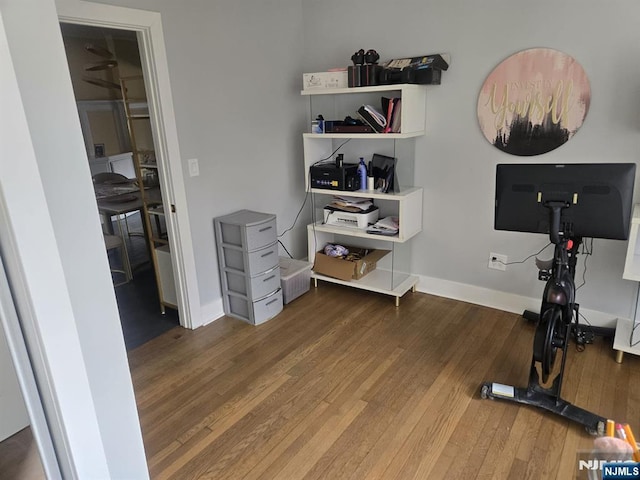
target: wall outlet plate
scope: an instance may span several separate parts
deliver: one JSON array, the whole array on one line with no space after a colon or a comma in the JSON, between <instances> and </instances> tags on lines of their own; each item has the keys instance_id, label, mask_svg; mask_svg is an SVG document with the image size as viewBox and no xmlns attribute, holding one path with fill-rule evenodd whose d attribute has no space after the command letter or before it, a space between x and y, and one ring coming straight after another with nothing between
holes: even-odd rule
<instances>
[{"instance_id":1,"label":"wall outlet plate","mask_svg":"<svg viewBox=\"0 0 640 480\"><path fill-rule=\"evenodd\" d=\"M502 254L498 254L491 252L489 256L488 268L503 271L505 271L507 266L507 256Z\"/></svg>"}]
</instances>

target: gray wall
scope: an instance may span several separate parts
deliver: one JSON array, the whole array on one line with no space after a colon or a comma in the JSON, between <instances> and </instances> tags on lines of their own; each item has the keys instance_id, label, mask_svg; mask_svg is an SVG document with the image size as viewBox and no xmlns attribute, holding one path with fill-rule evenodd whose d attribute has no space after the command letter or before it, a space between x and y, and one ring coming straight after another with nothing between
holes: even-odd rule
<instances>
[{"instance_id":1,"label":"gray wall","mask_svg":"<svg viewBox=\"0 0 640 480\"><path fill-rule=\"evenodd\" d=\"M234 1L111 0L106 3L161 12L184 173L200 295L205 321L216 319L222 311L212 218L245 208L277 214L279 233L290 226L304 198L301 134L305 124L305 102L299 94L302 83L302 6L300 0ZM306 220L299 223L301 227L281 238L284 244L298 259L306 253ZM191 157L199 159L200 176L189 177L187 162Z\"/></svg>"},{"instance_id":2,"label":"gray wall","mask_svg":"<svg viewBox=\"0 0 640 480\"><path fill-rule=\"evenodd\" d=\"M413 242L413 272L422 276L422 290L438 292L437 284L451 285L465 296L471 290L481 290L482 302L507 307L498 297L512 295L518 310L520 301L537 302L542 290L532 263L509 266L505 273L486 269L489 251L508 255L510 261L523 259L547 244L545 236L494 231L492 213L495 164L502 162L517 162L523 160L500 152L485 140L476 121L477 93L486 76L503 59L519 50L538 46L558 49L575 57L585 69L591 82L592 104L584 125L572 140L555 151L535 158L535 162L635 162L640 138L637 100L640 89L638 54L640 35L636 23L640 7L634 0L617 0L612 2L493 0L489 1L379 0L307 0L231 1L110 0L106 3L159 11L162 15L184 169L203 313L214 318L221 305L211 218L244 207L277 213L280 232L290 225L303 198L302 145L300 134L306 129L306 101L299 96L301 73L347 65L354 50L376 48L382 59L449 51L453 61L440 86L428 88L427 135L415 140L415 184L425 188L424 230ZM584 307L616 316L631 317L636 284L621 279L626 242L595 240L593 256L588 259L587 282L577 297ZM304 256L306 211L296 230L283 239L295 256ZM200 158L200 177L188 177L187 158Z\"/></svg>"},{"instance_id":3,"label":"gray wall","mask_svg":"<svg viewBox=\"0 0 640 480\"><path fill-rule=\"evenodd\" d=\"M533 262L509 266L506 272L487 270L488 252L506 253L510 261L521 260L543 247L548 239L540 235L493 231L493 198L495 164L527 161L555 163L570 162L637 162L640 143L640 64L637 60L640 48L640 4L633 0L606 2L577 0L553 1L494 0L479 2L472 0L436 1L432 0L362 1L324 0L320 2L303 0L305 47L303 61L304 71L316 71L347 64L353 52L360 48L377 50L383 59L449 51L452 58L451 68L443 74L442 86L429 87L427 98L427 136L415 140L416 155L415 184L424 187L424 230L413 242L413 272L425 277L488 289L485 297L498 296L503 292L529 298L540 299L543 285L537 279ZM568 143L547 154L526 159L502 153L486 141L478 126L476 114L477 95L485 78L498 63L516 51L534 47L547 47L560 50L574 57L585 68L591 84L592 104L584 125ZM578 301L587 308L628 318L632 316L636 284L621 279L627 242L594 240L594 256L588 258L586 284L578 293ZM580 284L582 277L582 258L577 276Z\"/></svg>"}]
</instances>

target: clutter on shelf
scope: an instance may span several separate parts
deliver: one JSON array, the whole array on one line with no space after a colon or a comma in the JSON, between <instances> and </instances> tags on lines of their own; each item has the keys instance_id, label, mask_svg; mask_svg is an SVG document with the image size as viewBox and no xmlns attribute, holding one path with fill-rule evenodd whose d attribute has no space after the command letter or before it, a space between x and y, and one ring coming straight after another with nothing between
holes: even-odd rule
<instances>
[{"instance_id":1,"label":"clutter on shelf","mask_svg":"<svg viewBox=\"0 0 640 480\"><path fill-rule=\"evenodd\" d=\"M325 72L303 73L303 90L313 89L342 88L361 87L396 84L418 84L437 85L441 84L442 71L449 69L450 57L447 53L425 55L392 59L382 63L378 63L380 56L375 50L371 49L365 52L363 48L351 55L352 65L330 69Z\"/></svg>"},{"instance_id":2,"label":"clutter on shelf","mask_svg":"<svg viewBox=\"0 0 640 480\"><path fill-rule=\"evenodd\" d=\"M333 244L329 243L323 249L316 253L313 271L317 274L324 275L346 281L357 280L361 278L375 270L378 261L390 252L389 250L374 249L370 249L346 245Z\"/></svg>"},{"instance_id":3,"label":"clutter on shelf","mask_svg":"<svg viewBox=\"0 0 640 480\"><path fill-rule=\"evenodd\" d=\"M379 235L392 236L397 235L399 230L399 217L393 216L389 216L379 220L374 224L370 226L366 229L367 233L375 234Z\"/></svg>"},{"instance_id":4,"label":"clutter on shelf","mask_svg":"<svg viewBox=\"0 0 640 480\"><path fill-rule=\"evenodd\" d=\"M379 217L379 211L378 207L374 205L371 199L367 198L334 196L332 202L328 205L324 207L323 222L329 225L337 225L365 230L371 224L375 223Z\"/></svg>"}]
</instances>

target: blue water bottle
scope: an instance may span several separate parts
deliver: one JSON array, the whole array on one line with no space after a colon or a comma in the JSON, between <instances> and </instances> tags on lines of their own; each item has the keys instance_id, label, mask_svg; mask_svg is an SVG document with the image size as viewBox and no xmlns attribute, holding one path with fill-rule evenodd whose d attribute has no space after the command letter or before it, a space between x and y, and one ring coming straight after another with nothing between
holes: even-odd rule
<instances>
[{"instance_id":1,"label":"blue water bottle","mask_svg":"<svg viewBox=\"0 0 640 480\"><path fill-rule=\"evenodd\" d=\"M360 190L363 190L367 188L367 168L363 157L360 157L360 162L358 166L358 171Z\"/></svg>"}]
</instances>

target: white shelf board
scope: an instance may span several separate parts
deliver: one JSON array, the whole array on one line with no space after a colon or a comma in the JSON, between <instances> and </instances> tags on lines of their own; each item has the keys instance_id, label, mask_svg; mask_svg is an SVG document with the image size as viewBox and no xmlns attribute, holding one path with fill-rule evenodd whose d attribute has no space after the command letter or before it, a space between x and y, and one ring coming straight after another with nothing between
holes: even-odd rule
<instances>
[{"instance_id":1,"label":"white shelf board","mask_svg":"<svg viewBox=\"0 0 640 480\"><path fill-rule=\"evenodd\" d=\"M625 266L623 273L623 278L627 280L640 281L640 254L633 254L633 259L631 263Z\"/></svg>"},{"instance_id":2,"label":"white shelf board","mask_svg":"<svg viewBox=\"0 0 640 480\"><path fill-rule=\"evenodd\" d=\"M618 318L617 320L616 329L613 346L614 350L640 355L640 343L633 348L630 344L630 337L633 326L633 321L629 319ZM640 341L640 326L634 336L634 341Z\"/></svg>"},{"instance_id":3,"label":"white shelf board","mask_svg":"<svg viewBox=\"0 0 640 480\"><path fill-rule=\"evenodd\" d=\"M640 281L640 253L638 247L640 220L640 204L635 204L633 210L631 225L623 273L623 278L629 280L636 281Z\"/></svg>"},{"instance_id":4,"label":"white shelf board","mask_svg":"<svg viewBox=\"0 0 640 480\"><path fill-rule=\"evenodd\" d=\"M310 133L303 133L303 136L307 138L321 138L364 139L401 139L417 137L425 135L424 129L419 131L400 133L379 133L381 134L373 133L326 133L322 134Z\"/></svg>"},{"instance_id":5,"label":"white shelf board","mask_svg":"<svg viewBox=\"0 0 640 480\"><path fill-rule=\"evenodd\" d=\"M424 89L427 85L409 84L392 84L388 85L381 85L365 87L332 88L322 88L302 90L301 95L325 95L346 94L369 93L395 91L407 91Z\"/></svg>"},{"instance_id":6,"label":"white shelf board","mask_svg":"<svg viewBox=\"0 0 640 480\"><path fill-rule=\"evenodd\" d=\"M386 241L390 242L403 243L410 239L413 235L407 238L401 238L397 235L395 236L391 236L372 234L367 233L365 230L355 228L336 225L324 224L320 221L316 222L315 227L311 226L311 228L318 232L324 232L347 236L354 237L371 239L381 241Z\"/></svg>"},{"instance_id":7,"label":"white shelf board","mask_svg":"<svg viewBox=\"0 0 640 480\"><path fill-rule=\"evenodd\" d=\"M363 190L349 191L314 188L310 189L312 193L338 196L345 197L360 197L384 200L397 201L403 200L415 192L422 189L419 187L401 187L400 192L381 193L374 190Z\"/></svg>"},{"instance_id":8,"label":"white shelf board","mask_svg":"<svg viewBox=\"0 0 640 480\"><path fill-rule=\"evenodd\" d=\"M323 275L312 272L312 278L342 285L393 296L400 297L413 288L418 282L419 278L414 275L396 273L396 276L401 275L406 277L394 288L391 288L392 276L393 275L391 271L381 269L377 269L357 280L346 281Z\"/></svg>"}]
</instances>

